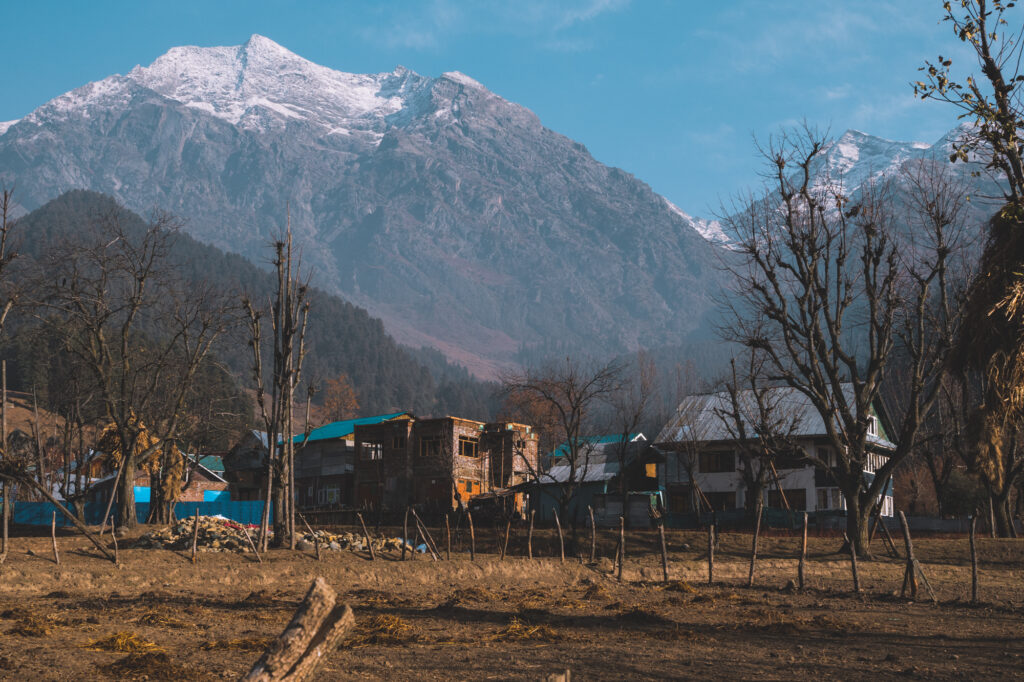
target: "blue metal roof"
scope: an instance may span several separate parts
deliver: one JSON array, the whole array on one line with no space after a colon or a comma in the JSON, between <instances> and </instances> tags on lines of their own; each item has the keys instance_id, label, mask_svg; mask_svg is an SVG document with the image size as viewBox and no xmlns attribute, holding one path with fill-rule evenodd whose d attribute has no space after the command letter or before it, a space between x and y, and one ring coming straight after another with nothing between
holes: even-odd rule
<instances>
[{"instance_id":1,"label":"blue metal roof","mask_svg":"<svg viewBox=\"0 0 1024 682\"><path fill-rule=\"evenodd\" d=\"M305 441L310 442L333 439L341 439L354 434L354 428L359 425L365 425L376 424L392 420L410 414L407 412L398 412L389 414L332 422L311 431L307 439L301 434L293 438L293 443L300 444Z\"/></svg>"}]
</instances>

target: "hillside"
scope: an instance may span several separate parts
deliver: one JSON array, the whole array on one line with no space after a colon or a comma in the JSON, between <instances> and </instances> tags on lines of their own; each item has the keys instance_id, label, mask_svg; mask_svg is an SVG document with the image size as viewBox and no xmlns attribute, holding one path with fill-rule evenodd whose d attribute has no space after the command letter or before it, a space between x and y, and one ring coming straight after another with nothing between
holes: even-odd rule
<instances>
[{"instance_id":1,"label":"hillside","mask_svg":"<svg viewBox=\"0 0 1024 682\"><path fill-rule=\"evenodd\" d=\"M349 375L365 414L411 409L418 414L458 414L469 417L489 417L492 387L470 378L464 369L443 365L435 367L438 377L387 334L381 321L370 316L366 311L316 288L312 293L305 377L318 383L344 372ZM38 259L51 245L112 211L120 211L120 220L130 233L146 229L142 217L120 208L112 198L86 191L73 191L49 202L22 218L17 229L21 252L29 259ZM255 300L268 300L275 284L272 275L241 257L198 242L186 234L177 235L170 258L177 273L188 282L209 282L221 291L233 294L249 293ZM248 385L249 371L246 340L241 333L221 344L217 354L222 362L229 366L242 385ZM23 314L21 324L30 324ZM11 320L17 330L18 319Z\"/></svg>"}]
</instances>

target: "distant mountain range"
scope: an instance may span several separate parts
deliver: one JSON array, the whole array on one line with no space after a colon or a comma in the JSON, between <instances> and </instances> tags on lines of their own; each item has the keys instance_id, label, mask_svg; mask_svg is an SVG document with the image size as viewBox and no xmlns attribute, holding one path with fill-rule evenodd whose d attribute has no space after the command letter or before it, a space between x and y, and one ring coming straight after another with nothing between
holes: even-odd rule
<instances>
[{"instance_id":1,"label":"distant mountain range","mask_svg":"<svg viewBox=\"0 0 1024 682\"><path fill-rule=\"evenodd\" d=\"M195 238L260 262L266 244L289 220L318 285L370 310L401 343L434 347L480 376L491 376L532 353L554 348L601 356L710 338L715 295L726 285L718 264L732 252L720 246L731 239L716 222L692 218L625 171L598 163L584 146L544 127L532 112L498 96L459 71L428 79L400 66L389 74L347 74L311 63L266 38L255 35L242 47L176 47L148 66L91 83L52 100L18 121L0 124L0 180L18 187L18 198L29 210L70 189L83 188L106 193L137 212L162 208L188 219L186 228ZM861 181L933 150L931 146L887 142L852 130L841 137L829 151L828 164ZM678 160L699 169L699 159Z\"/></svg>"}]
</instances>

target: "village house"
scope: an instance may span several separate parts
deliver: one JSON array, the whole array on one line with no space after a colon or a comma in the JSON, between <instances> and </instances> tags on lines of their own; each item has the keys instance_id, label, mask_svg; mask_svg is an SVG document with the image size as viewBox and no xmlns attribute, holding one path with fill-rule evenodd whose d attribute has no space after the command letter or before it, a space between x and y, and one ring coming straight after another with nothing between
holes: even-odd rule
<instances>
[{"instance_id":1,"label":"village house","mask_svg":"<svg viewBox=\"0 0 1024 682\"><path fill-rule=\"evenodd\" d=\"M391 422L404 422L413 418L407 411L382 415L332 422L311 431L308 436L300 435L293 438L295 450L295 471L297 506L302 509L351 507L353 503L355 458L356 454L355 439L355 428ZM400 430L405 426L400 423L396 426Z\"/></svg>"},{"instance_id":2,"label":"village house","mask_svg":"<svg viewBox=\"0 0 1024 682\"><path fill-rule=\"evenodd\" d=\"M240 440L223 457L223 477L228 481L231 499L237 501L252 501L264 499L268 450L267 433L257 430L251 430L244 434Z\"/></svg>"},{"instance_id":3,"label":"village house","mask_svg":"<svg viewBox=\"0 0 1024 682\"><path fill-rule=\"evenodd\" d=\"M650 444L642 433L634 433L625 438L620 434L583 438L575 463L570 460L568 443L563 443L549 455L550 467L538 477L533 486L532 507L538 521L553 522L563 494L571 487L572 496L567 505L564 521L574 524L589 524L589 510L593 508L595 524L599 526L618 526L620 516L624 516L631 527L643 527L650 523L649 509L661 505L658 470L663 457ZM623 497L620 483L625 483L627 507L623 508Z\"/></svg>"},{"instance_id":4,"label":"village house","mask_svg":"<svg viewBox=\"0 0 1024 682\"><path fill-rule=\"evenodd\" d=\"M355 427L355 506L362 508L390 511L399 510L410 504L441 512L466 505L473 497L528 480L537 467L537 436L529 425L506 422L488 424L449 416L444 418L403 420ZM526 498L516 497L516 504L523 505Z\"/></svg>"},{"instance_id":5,"label":"village house","mask_svg":"<svg viewBox=\"0 0 1024 682\"><path fill-rule=\"evenodd\" d=\"M661 485L667 492L667 507L670 512L683 514L707 511L723 511L743 509L746 495L737 443L727 421L730 399L727 392L686 396L673 417L655 438L655 446L666 455L666 465L662 468ZM808 453L833 466L837 455L827 435L821 416L804 395L789 387L772 387L764 390L771 391L773 409L786 411L789 431L783 435L792 449L773 458L774 472L770 468L763 503L767 507L813 512L844 512L846 502L827 469L816 467L802 455ZM868 427L868 458L865 476L873 478L874 472L886 462L895 445L888 440L881 416L883 411L875 408ZM893 489L891 480L880 499L883 516L893 515ZM755 414L754 396L750 390L737 394L744 414Z\"/></svg>"}]
</instances>

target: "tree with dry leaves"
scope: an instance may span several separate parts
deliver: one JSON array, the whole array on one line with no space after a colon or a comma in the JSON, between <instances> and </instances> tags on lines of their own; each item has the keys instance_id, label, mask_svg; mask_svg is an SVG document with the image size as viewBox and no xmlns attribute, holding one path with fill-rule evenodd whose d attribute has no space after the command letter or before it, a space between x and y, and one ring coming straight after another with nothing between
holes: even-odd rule
<instances>
[{"instance_id":1,"label":"tree with dry leaves","mask_svg":"<svg viewBox=\"0 0 1024 682\"><path fill-rule=\"evenodd\" d=\"M342 373L338 376L325 382L323 390L324 394L322 414L326 422L345 420L355 418L359 410L359 404L356 392L347 374Z\"/></svg>"}]
</instances>

